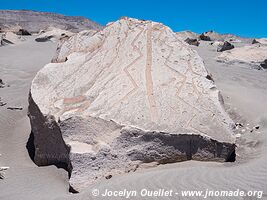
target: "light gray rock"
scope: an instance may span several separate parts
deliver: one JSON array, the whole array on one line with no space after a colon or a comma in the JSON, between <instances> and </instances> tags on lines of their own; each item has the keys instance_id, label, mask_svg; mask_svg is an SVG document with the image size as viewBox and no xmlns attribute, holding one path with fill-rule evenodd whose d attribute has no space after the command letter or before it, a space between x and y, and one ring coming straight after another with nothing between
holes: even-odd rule
<instances>
[{"instance_id":1,"label":"light gray rock","mask_svg":"<svg viewBox=\"0 0 267 200\"><path fill-rule=\"evenodd\" d=\"M188 38L193 39L197 39L199 38L199 34L195 33L191 31L179 31L181 32L176 32L176 36L180 39L184 41L185 40Z\"/></svg>"},{"instance_id":2,"label":"light gray rock","mask_svg":"<svg viewBox=\"0 0 267 200\"><path fill-rule=\"evenodd\" d=\"M5 32L1 34L0 39L1 45L14 44L18 44L26 40L20 36L17 35L12 32Z\"/></svg>"},{"instance_id":3,"label":"light gray rock","mask_svg":"<svg viewBox=\"0 0 267 200\"><path fill-rule=\"evenodd\" d=\"M98 32L95 30L85 30L87 31L82 31L76 34L71 36L70 38L66 37L61 38L58 44L57 51L53 59L52 58L52 62L65 62L67 58L73 51L74 45L75 47L75 51L79 51L84 49L88 49L92 48L91 46L95 44L86 41L90 41L92 36ZM97 47L98 46L94 47L97 48Z\"/></svg>"},{"instance_id":4,"label":"light gray rock","mask_svg":"<svg viewBox=\"0 0 267 200\"><path fill-rule=\"evenodd\" d=\"M253 39L252 44L258 44L267 45L267 38L260 38L256 39Z\"/></svg>"},{"instance_id":5,"label":"light gray rock","mask_svg":"<svg viewBox=\"0 0 267 200\"><path fill-rule=\"evenodd\" d=\"M125 173L139 169L144 164L150 163L154 165L177 162L191 159L210 161L233 161L235 156L235 138L232 132L233 123L224 110L221 96L198 54L182 41L167 27L159 23L128 18L123 18L118 21L108 24L106 28L96 33L83 32L73 36L62 42L53 61L38 72L32 83L29 101L29 114L32 130L32 137L33 159L37 165L46 165L53 164L63 167L71 174L70 183L73 188L79 191L100 179L110 178L117 174Z\"/></svg>"},{"instance_id":6,"label":"light gray rock","mask_svg":"<svg viewBox=\"0 0 267 200\"><path fill-rule=\"evenodd\" d=\"M259 45L256 44L252 45L248 45L232 49L228 51L223 52L217 57L217 61L221 62L230 63L228 64L235 63L242 63L252 67L258 69L261 63L266 59L267 59L267 46L265 45Z\"/></svg>"},{"instance_id":7,"label":"light gray rock","mask_svg":"<svg viewBox=\"0 0 267 200\"><path fill-rule=\"evenodd\" d=\"M49 41L58 42L58 40L65 37L69 37L73 35L75 33L73 33L69 31L56 28L52 27L50 27L48 31L45 32L40 34L36 37L35 41L40 42L45 42Z\"/></svg>"}]
</instances>

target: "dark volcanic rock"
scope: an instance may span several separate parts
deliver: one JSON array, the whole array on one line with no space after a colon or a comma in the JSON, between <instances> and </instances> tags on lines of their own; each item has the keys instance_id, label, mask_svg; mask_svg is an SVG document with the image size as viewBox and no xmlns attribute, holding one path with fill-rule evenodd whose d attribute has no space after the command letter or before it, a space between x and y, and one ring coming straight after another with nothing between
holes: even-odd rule
<instances>
[{"instance_id":1,"label":"dark volcanic rock","mask_svg":"<svg viewBox=\"0 0 267 200\"><path fill-rule=\"evenodd\" d=\"M260 65L263 69L267 69L267 59L265 59Z\"/></svg>"},{"instance_id":2,"label":"dark volcanic rock","mask_svg":"<svg viewBox=\"0 0 267 200\"><path fill-rule=\"evenodd\" d=\"M62 137L61 131L53 116L47 116L43 115L38 107L32 99L31 94L29 96L29 105L28 109L29 113L28 115L30 119L31 125L31 136L33 139L29 141L27 145L31 147L28 151L31 157L35 163L39 166L54 165L58 167L58 168L62 168L66 170L70 175L72 168L69 158L69 153L70 149L65 143Z\"/></svg>"},{"instance_id":3,"label":"dark volcanic rock","mask_svg":"<svg viewBox=\"0 0 267 200\"><path fill-rule=\"evenodd\" d=\"M30 33L26 30L25 29L21 29L15 34L20 35L28 36L32 34Z\"/></svg>"},{"instance_id":4,"label":"dark volcanic rock","mask_svg":"<svg viewBox=\"0 0 267 200\"><path fill-rule=\"evenodd\" d=\"M50 39L54 37L52 36L48 36L46 37L36 38L35 41L38 42L46 42L50 40Z\"/></svg>"},{"instance_id":5,"label":"dark volcanic rock","mask_svg":"<svg viewBox=\"0 0 267 200\"><path fill-rule=\"evenodd\" d=\"M23 110L23 108L21 107L7 107L8 110Z\"/></svg>"},{"instance_id":6,"label":"dark volcanic rock","mask_svg":"<svg viewBox=\"0 0 267 200\"><path fill-rule=\"evenodd\" d=\"M259 43L256 39L253 39L252 44L256 44Z\"/></svg>"},{"instance_id":7,"label":"dark volcanic rock","mask_svg":"<svg viewBox=\"0 0 267 200\"><path fill-rule=\"evenodd\" d=\"M0 88L4 88L5 86L5 84L1 78L0 80Z\"/></svg>"},{"instance_id":8,"label":"dark volcanic rock","mask_svg":"<svg viewBox=\"0 0 267 200\"><path fill-rule=\"evenodd\" d=\"M226 41L222 44L224 45L219 45L217 49L217 52L220 52L233 49L234 47L235 46L230 43Z\"/></svg>"},{"instance_id":9,"label":"dark volcanic rock","mask_svg":"<svg viewBox=\"0 0 267 200\"><path fill-rule=\"evenodd\" d=\"M211 38L208 36L207 36L203 33L199 36L200 40L207 41L211 41Z\"/></svg>"},{"instance_id":10,"label":"dark volcanic rock","mask_svg":"<svg viewBox=\"0 0 267 200\"><path fill-rule=\"evenodd\" d=\"M188 38L184 41L190 45L200 46L198 45L200 44L198 40L196 39L195 39Z\"/></svg>"}]
</instances>

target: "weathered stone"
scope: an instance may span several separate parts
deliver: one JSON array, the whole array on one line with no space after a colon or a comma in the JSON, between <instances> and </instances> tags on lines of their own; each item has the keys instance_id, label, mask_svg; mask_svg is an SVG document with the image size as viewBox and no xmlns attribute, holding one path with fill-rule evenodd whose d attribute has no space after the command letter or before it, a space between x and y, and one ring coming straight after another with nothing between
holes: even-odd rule
<instances>
[{"instance_id":1,"label":"weathered stone","mask_svg":"<svg viewBox=\"0 0 267 200\"><path fill-rule=\"evenodd\" d=\"M45 30L49 27L53 27L61 29L68 30L72 32L78 32L84 30L92 29L97 30L102 28L102 26L90 20L83 17L76 17L66 16L54 13L45 12L41 12L26 10L0 10L0 25L3 32L11 31L16 32L20 29L24 29L31 33L37 33L41 30Z\"/></svg>"},{"instance_id":2,"label":"weathered stone","mask_svg":"<svg viewBox=\"0 0 267 200\"><path fill-rule=\"evenodd\" d=\"M256 39L253 39L252 44L258 44L267 45L267 38L260 38Z\"/></svg>"},{"instance_id":3,"label":"weathered stone","mask_svg":"<svg viewBox=\"0 0 267 200\"><path fill-rule=\"evenodd\" d=\"M22 42L23 40L24 42L24 39L17 35L11 32L6 32L2 34L2 39L1 43L2 45L11 44L18 44Z\"/></svg>"},{"instance_id":4,"label":"weathered stone","mask_svg":"<svg viewBox=\"0 0 267 200\"><path fill-rule=\"evenodd\" d=\"M87 42L91 40L91 37L98 31L92 30L88 30L86 31L82 31L74 35L69 38L67 37L61 38L58 44L57 50L55 55L53 59L52 58L52 62L64 62L68 59L67 58L73 51L72 47L75 46L75 51L84 50L82 49L93 48L89 45L94 45L94 43Z\"/></svg>"},{"instance_id":5,"label":"weathered stone","mask_svg":"<svg viewBox=\"0 0 267 200\"><path fill-rule=\"evenodd\" d=\"M254 68L256 68L258 69L263 60L267 59L267 46L263 45L248 45L250 46L245 46L232 49L231 50L222 52L217 58L218 61L228 63L241 63L246 64Z\"/></svg>"},{"instance_id":6,"label":"weathered stone","mask_svg":"<svg viewBox=\"0 0 267 200\"><path fill-rule=\"evenodd\" d=\"M55 41L57 42L60 38L65 37L69 37L73 35L73 33L69 31L59 29L51 27L49 31L42 33L35 39L35 41L40 42Z\"/></svg>"},{"instance_id":7,"label":"weathered stone","mask_svg":"<svg viewBox=\"0 0 267 200\"><path fill-rule=\"evenodd\" d=\"M267 59L265 59L260 65L263 69L267 69Z\"/></svg>"},{"instance_id":8,"label":"weathered stone","mask_svg":"<svg viewBox=\"0 0 267 200\"><path fill-rule=\"evenodd\" d=\"M211 38L203 33L199 36L200 41L201 40L206 41L211 41Z\"/></svg>"},{"instance_id":9,"label":"weathered stone","mask_svg":"<svg viewBox=\"0 0 267 200\"><path fill-rule=\"evenodd\" d=\"M256 39L253 39L252 44L256 44L259 43Z\"/></svg>"},{"instance_id":10,"label":"weathered stone","mask_svg":"<svg viewBox=\"0 0 267 200\"><path fill-rule=\"evenodd\" d=\"M4 171L5 171L10 168L8 167L0 167L0 179L4 179ZM1 157L1 153L0 155Z\"/></svg>"},{"instance_id":11,"label":"weathered stone","mask_svg":"<svg viewBox=\"0 0 267 200\"><path fill-rule=\"evenodd\" d=\"M32 34L27 31L28 30L22 29L18 29L20 30L16 33L18 35L29 36Z\"/></svg>"},{"instance_id":12,"label":"weathered stone","mask_svg":"<svg viewBox=\"0 0 267 200\"><path fill-rule=\"evenodd\" d=\"M184 41L190 45L200 46L198 45L200 44L199 41L196 39L192 39L188 38Z\"/></svg>"},{"instance_id":13,"label":"weathered stone","mask_svg":"<svg viewBox=\"0 0 267 200\"><path fill-rule=\"evenodd\" d=\"M199 34L195 33L191 31L179 31L181 32L176 32L176 36L180 39L184 41L185 40L188 38L194 39L198 39L199 38Z\"/></svg>"},{"instance_id":14,"label":"weathered stone","mask_svg":"<svg viewBox=\"0 0 267 200\"><path fill-rule=\"evenodd\" d=\"M222 52L228 50L230 50L234 48L234 47L235 46L230 43L226 41L221 45L218 45L217 50L217 52Z\"/></svg>"},{"instance_id":15,"label":"weathered stone","mask_svg":"<svg viewBox=\"0 0 267 200\"><path fill-rule=\"evenodd\" d=\"M210 77L199 55L181 40L167 27L159 23L128 18L122 18L121 20L108 24L106 28L94 34L86 32L73 36L62 42L53 61L38 72L32 83L29 101L29 114L32 130L33 159L37 165L61 164L71 173L70 184L76 190L80 190L100 179L118 174L136 170L144 163L164 164L192 159L210 161L233 161L235 153L235 140L231 129L233 123L223 108L220 94Z\"/></svg>"}]
</instances>

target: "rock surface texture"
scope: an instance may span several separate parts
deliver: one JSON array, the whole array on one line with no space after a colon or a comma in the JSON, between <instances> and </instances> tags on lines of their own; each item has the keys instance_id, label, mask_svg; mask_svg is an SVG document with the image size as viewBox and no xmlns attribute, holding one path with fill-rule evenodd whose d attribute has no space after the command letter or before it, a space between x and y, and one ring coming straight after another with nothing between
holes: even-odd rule
<instances>
[{"instance_id":1,"label":"rock surface texture","mask_svg":"<svg viewBox=\"0 0 267 200\"><path fill-rule=\"evenodd\" d=\"M40 34L36 37L35 41L40 42L53 41L57 42L60 38L65 37L69 37L73 35L73 33L72 32L60 29L51 27L48 31Z\"/></svg>"},{"instance_id":2,"label":"rock surface texture","mask_svg":"<svg viewBox=\"0 0 267 200\"><path fill-rule=\"evenodd\" d=\"M192 39L188 38L185 40L184 41L190 45L200 46L198 45L200 44L199 41L196 39Z\"/></svg>"},{"instance_id":3,"label":"rock surface texture","mask_svg":"<svg viewBox=\"0 0 267 200\"><path fill-rule=\"evenodd\" d=\"M233 45L227 41L225 41L225 43L224 41L222 45L218 45L217 50L217 52L222 52L228 50L230 50L234 48L234 45Z\"/></svg>"},{"instance_id":4,"label":"rock surface texture","mask_svg":"<svg viewBox=\"0 0 267 200\"><path fill-rule=\"evenodd\" d=\"M24 29L31 33L37 33L41 30L44 30L52 26L61 29L68 30L74 32L90 29L94 29L96 30L102 28L100 25L88 19L81 17L71 17L53 13L40 12L25 10L0 10L0 29L3 31L12 31L16 32L23 28Z\"/></svg>"},{"instance_id":5,"label":"rock surface texture","mask_svg":"<svg viewBox=\"0 0 267 200\"><path fill-rule=\"evenodd\" d=\"M188 38L193 39L197 39L199 38L199 34L195 33L191 31L179 31L181 32L176 32L176 36L180 39L184 41L185 40Z\"/></svg>"},{"instance_id":6,"label":"rock surface texture","mask_svg":"<svg viewBox=\"0 0 267 200\"><path fill-rule=\"evenodd\" d=\"M177 162L186 160L227 161L233 160L235 155L234 137L231 130L232 122L222 106L223 101L213 81L209 79L209 75L199 55L180 39L167 27L159 23L128 18L123 18L118 21L108 24L106 28L96 33L84 32L73 36L63 42L53 61L38 72L32 83L29 101L29 116L31 121L34 152L33 158L37 165L58 164L71 172L70 183L73 188L79 191L89 185L102 178L109 178L117 174L130 172L143 167L147 163L154 165Z\"/></svg>"},{"instance_id":7,"label":"rock surface texture","mask_svg":"<svg viewBox=\"0 0 267 200\"><path fill-rule=\"evenodd\" d=\"M254 68L258 68L262 62L266 59L267 59L267 45L263 45L253 44L255 45L251 45L235 48L224 52L217 57L217 60L221 62L230 63L241 63L246 64Z\"/></svg>"},{"instance_id":8,"label":"rock surface texture","mask_svg":"<svg viewBox=\"0 0 267 200\"><path fill-rule=\"evenodd\" d=\"M21 38L21 36L19 36L11 32L5 32L7 33L2 33L0 36L0 41L1 39L0 43L1 43L0 45L14 44L18 44L24 41L24 38Z\"/></svg>"}]
</instances>

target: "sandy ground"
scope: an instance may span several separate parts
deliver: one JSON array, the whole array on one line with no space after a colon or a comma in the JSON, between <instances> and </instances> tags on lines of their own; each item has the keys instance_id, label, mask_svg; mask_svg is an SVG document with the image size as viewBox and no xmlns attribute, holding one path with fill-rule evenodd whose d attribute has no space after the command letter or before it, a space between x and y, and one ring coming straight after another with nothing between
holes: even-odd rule
<instances>
[{"instance_id":1,"label":"sandy ground","mask_svg":"<svg viewBox=\"0 0 267 200\"><path fill-rule=\"evenodd\" d=\"M28 139L30 131L30 127L29 120L27 116L27 100L31 81L38 70L51 60L55 50L56 46L53 42L43 43L36 43L31 36L26 42L15 46L8 46L0 47L0 75L4 82L10 85L10 87L0 88L0 96L7 105L0 108L0 151L2 155L0 158L0 166L10 166L5 175L5 179L0 181L0 200L13 199L51 199L51 196L55 197L68 192L67 177L66 171L60 170L53 166L49 167L42 167L38 168L30 159L26 147L26 143ZM9 106L19 106L23 107L23 111L14 111L5 109Z\"/></svg>"},{"instance_id":2,"label":"sandy ground","mask_svg":"<svg viewBox=\"0 0 267 200\"><path fill-rule=\"evenodd\" d=\"M216 48L205 42L201 43L200 47L194 47L204 60L208 69L212 74L218 88L222 91L227 109L235 121L244 123L249 130L245 131L238 140L237 159L236 163L218 163L189 161L181 163L163 165L156 168L147 169L101 181L97 184L78 194L68 194L67 175L64 171L51 167L36 167L29 158L25 147L30 131L29 121L26 115L27 111L27 96L31 81L37 71L46 63L50 61L55 50L55 43L35 43L30 37L26 43L15 46L0 47L0 77L11 86L0 90L0 95L3 101L7 102L9 106L22 106L24 111L10 111L4 107L0 107L0 154L0 165L9 166L5 179L0 181L0 199L54 199L58 200L65 199L94 199L91 193L92 189L99 189L101 194L105 189L118 190L126 189L139 191L144 188L154 190L162 188L169 189L179 192L183 190L242 190L246 191L255 190L260 190L264 192L263 199L267 199L267 117L267 108L266 104L267 94L267 71L262 71L253 70L242 64L228 65L214 61L217 54ZM130 199L188 199L177 196L173 197L143 198L134 196ZM251 127L260 125L259 131L250 132ZM235 199L256 199L256 197L236 197ZM118 198L102 197L102 199L126 199ZM216 197L216 199L233 199L223 197Z\"/></svg>"}]
</instances>

